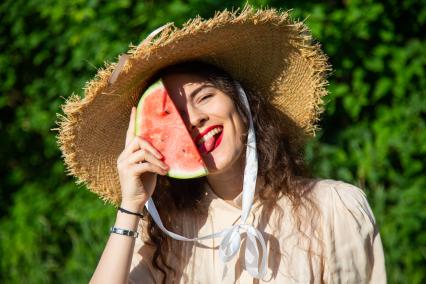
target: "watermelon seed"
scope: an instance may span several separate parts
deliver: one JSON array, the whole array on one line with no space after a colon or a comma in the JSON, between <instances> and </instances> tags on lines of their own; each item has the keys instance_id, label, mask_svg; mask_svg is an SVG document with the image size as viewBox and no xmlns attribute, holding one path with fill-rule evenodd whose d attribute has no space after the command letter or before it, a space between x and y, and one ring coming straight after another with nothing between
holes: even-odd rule
<instances>
[{"instance_id":1,"label":"watermelon seed","mask_svg":"<svg viewBox=\"0 0 426 284\"><path fill-rule=\"evenodd\" d=\"M167 114L169 114L171 113L167 110L163 111Z\"/></svg>"}]
</instances>

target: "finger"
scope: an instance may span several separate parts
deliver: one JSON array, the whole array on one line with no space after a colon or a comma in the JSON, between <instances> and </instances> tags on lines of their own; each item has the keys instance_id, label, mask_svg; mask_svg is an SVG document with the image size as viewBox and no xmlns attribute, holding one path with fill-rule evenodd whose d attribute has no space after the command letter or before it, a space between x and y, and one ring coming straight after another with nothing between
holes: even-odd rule
<instances>
[{"instance_id":1,"label":"finger","mask_svg":"<svg viewBox=\"0 0 426 284\"><path fill-rule=\"evenodd\" d=\"M128 158L127 163L132 164L143 162L145 161L151 163L160 167L168 171L168 167L165 163L154 156L149 151L142 149L140 150L135 152L131 154Z\"/></svg>"},{"instance_id":2,"label":"finger","mask_svg":"<svg viewBox=\"0 0 426 284\"><path fill-rule=\"evenodd\" d=\"M163 157L149 142L141 138L142 137L135 136L133 139L120 155L118 158L118 162L124 159L126 159L133 153L141 149L145 149L150 152L159 159L162 159Z\"/></svg>"},{"instance_id":3,"label":"finger","mask_svg":"<svg viewBox=\"0 0 426 284\"><path fill-rule=\"evenodd\" d=\"M134 107L132 107L131 111L129 125L126 134L126 140L125 144L126 146L131 142L135 135L135 126L136 108Z\"/></svg>"},{"instance_id":4,"label":"finger","mask_svg":"<svg viewBox=\"0 0 426 284\"><path fill-rule=\"evenodd\" d=\"M124 159L127 159L128 156L134 152L135 152L140 149L139 143L137 140L139 139L135 136L125 148L119 156L117 161L120 161Z\"/></svg>"},{"instance_id":5,"label":"finger","mask_svg":"<svg viewBox=\"0 0 426 284\"><path fill-rule=\"evenodd\" d=\"M166 175L168 171L161 168L151 163L143 163L139 164L134 164L134 165L130 167L130 169L134 174L139 175L147 172L156 173L160 175Z\"/></svg>"},{"instance_id":6,"label":"finger","mask_svg":"<svg viewBox=\"0 0 426 284\"><path fill-rule=\"evenodd\" d=\"M152 146L152 144L145 140L139 137L138 142L141 149L145 149L147 150L159 159L163 158L162 154L156 149Z\"/></svg>"}]
</instances>

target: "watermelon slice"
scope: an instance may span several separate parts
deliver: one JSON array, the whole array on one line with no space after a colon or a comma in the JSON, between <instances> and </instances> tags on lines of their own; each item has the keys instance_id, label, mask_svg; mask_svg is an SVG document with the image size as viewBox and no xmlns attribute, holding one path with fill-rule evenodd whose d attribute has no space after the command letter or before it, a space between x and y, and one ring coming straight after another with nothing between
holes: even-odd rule
<instances>
[{"instance_id":1,"label":"watermelon slice","mask_svg":"<svg viewBox=\"0 0 426 284\"><path fill-rule=\"evenodd\" d=\"M139 102L137 107L135 133L152 144L164 157L164 161L169 167L168 176L173 178L186 179L204 176L208 174L207 169L178 111L161 81L161 79L145 91Z\"/></svg>"}]
</instances>

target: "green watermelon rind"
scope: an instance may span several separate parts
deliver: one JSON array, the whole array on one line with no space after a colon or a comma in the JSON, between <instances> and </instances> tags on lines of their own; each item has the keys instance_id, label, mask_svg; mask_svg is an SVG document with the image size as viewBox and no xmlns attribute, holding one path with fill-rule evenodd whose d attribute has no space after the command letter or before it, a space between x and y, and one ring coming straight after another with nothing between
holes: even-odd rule
<instances>
[{"instance_id":1,"label":"green watermelon rind","mask_svg":"<svg viewBox=\"0 0 426 284\"><path fill-rule=\"evenodd\" d=\"M200 168L200 170L194 171L192 171L189 175L187 171L182 171L177 169L173 169L168 171L167 176L178 179L186 179L202 177L207 175L208 173L208 171L204 168Z\"/></svg>"},{"instance_id":2,"label":"green watermelon rind","mask_svg":"<svg viewBox=\"0 0 426 284\"><path fill-rule=\"evenodd\" d=\"M208 175L208 170L204 167L202 167L198 170L192 171L190 172L177 169L170 169L167 174L167 176L178 179L186 179L202 177ZM159 80L148 88L144 93L138 104L136 114L135 132L135 136L140 134L138 126L141 122L140 119L141 115L140 115L142 108L142 106L146 98L157 88L162 88L162 84L161 80Z\"/></svg>"}]
</instances>

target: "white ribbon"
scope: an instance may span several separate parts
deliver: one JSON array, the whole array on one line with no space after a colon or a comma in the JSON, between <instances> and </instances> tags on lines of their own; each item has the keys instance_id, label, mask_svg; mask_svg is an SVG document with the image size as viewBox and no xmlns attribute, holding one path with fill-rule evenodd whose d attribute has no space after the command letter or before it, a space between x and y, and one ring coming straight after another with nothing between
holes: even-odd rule
<instances>
[{"instance_id":1,"label":"white ribbon","mask_svg":"<svg viewBox=\"0 0 426 284\"><path fill-rule=\"evenodd\" d=\"M241 223L219 232L204 236L195 238L187 238L167 230L164 226L159 215L152 198L149 199L145 206L155 222L161 230L169 236L177 240L184 241L195 241L207 239L222 238L219 248L219 255L225 266L236 255L240 248L241 244L241 237L242 233L246 232L245 268L252 277L260 279L266 275L267 269L267 258L268 254L265 241L261 232L252 225L247 223L247 219L251 210L254 198L257 174L258 168L258 164L255 135L252 118L246 94L239 83L235 81L238 93L246 108L249 120L249 127L247 140L246 157L246 162L244 171L243 190L242 206ZM259 270L259 264L260 252L262 255ZM257 240L260 244L260 251L258 250Z\"/></svg>"}]
</instances>

